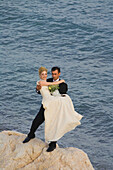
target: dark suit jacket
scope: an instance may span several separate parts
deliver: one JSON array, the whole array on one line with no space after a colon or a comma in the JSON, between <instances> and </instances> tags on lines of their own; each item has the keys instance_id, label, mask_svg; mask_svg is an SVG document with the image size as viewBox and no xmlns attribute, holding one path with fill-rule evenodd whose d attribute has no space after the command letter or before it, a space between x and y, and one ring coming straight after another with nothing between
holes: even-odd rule
<instances>
[{"instance_id":1,"label":"dark suit jacket","mask_svg":"<svg viewBox=\"0 0 113 170\"><path fill-rule=\"evenodd\" d=\"M66 94L68 90L68 85L65 83L60 83L59 86L59 93L62 94ZM53 78L49 78L48 80L47 78L47 82L53 82ZM40 92L36 90L37 93L40 94Z\"/></svg>"}]
</instances>

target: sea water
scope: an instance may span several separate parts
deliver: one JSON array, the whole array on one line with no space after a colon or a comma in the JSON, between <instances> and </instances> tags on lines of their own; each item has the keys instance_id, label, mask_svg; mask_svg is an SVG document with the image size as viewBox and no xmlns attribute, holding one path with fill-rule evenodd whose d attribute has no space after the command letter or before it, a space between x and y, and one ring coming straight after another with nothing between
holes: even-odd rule
<instances>
[{"instance_id":1,"label":"sea water","mask_svg":"<svg viewBox=\"0 0 113 170\"><path fill-rule=\"evenodd\" d=\"M0 131L7 130L15 130L27 134L31 126L32 122L39 110L41 105L41 95L37 94L35 90L36 86L36 81L39 79L38 74L38 69L40 66L44 66L48 68L48 78L51 78L51 68L58 65L61 69L61 75L60 77L64 79L68 85L68 94L72 99L76 111L84 116L81 121L81 125L74 130L64 135L58 142L60 147L76 147L85 151L90 159L93 166L96 170L113 170L113 1L111 0L78 0L56 0L58 1L52 0L34 0L30 1L24 0L17 0L13 1L1 0L0 3ZM42 124L36 132L36 136L44 141L44 124Z\"/></svg>"}]
</instances>

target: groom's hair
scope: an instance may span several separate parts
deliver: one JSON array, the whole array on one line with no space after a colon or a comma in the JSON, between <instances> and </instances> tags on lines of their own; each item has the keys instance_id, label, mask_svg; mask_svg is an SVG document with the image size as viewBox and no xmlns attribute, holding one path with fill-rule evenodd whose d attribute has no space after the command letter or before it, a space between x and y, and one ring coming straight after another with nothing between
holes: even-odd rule
<instances>
[{"instance_id":1,"label":"groom's hair","mask_svg":"<svg viewBox=\"0 0 113 170\"><path fill-rule=\"evenodd\" d=\"M52 67L51 72L57 70L58 70L58 73L60 73L60 68L58 67Z\"/></svg>"}]
</instances>

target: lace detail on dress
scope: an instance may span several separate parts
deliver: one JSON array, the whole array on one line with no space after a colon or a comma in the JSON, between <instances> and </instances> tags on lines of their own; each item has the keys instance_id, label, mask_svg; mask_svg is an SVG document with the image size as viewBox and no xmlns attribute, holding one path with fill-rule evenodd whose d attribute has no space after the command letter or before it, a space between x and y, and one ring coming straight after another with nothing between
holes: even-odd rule
<instances>
[{"instance_id":1,"label":"lace detail on dress","mask_svg":"<svg viewBox=\"0 0 113 170\"><path fill-rule=\"evenodd\" d=\"M51 95L49 91L48 86L42 86L41 91L40 89L41 96L42 94L43 99L46 99L50 97Z\"/></svg>"},{"instance_id":2,"label":"lace detail on dress","mask_svg":"<svg viewBox=\"0 0 113 170\"><path fill-rule=\"evenodd\" d=\"M61 95L58 90L55 90L52 94L52 96L61 96Z\"/></svg>"}]
</instances>

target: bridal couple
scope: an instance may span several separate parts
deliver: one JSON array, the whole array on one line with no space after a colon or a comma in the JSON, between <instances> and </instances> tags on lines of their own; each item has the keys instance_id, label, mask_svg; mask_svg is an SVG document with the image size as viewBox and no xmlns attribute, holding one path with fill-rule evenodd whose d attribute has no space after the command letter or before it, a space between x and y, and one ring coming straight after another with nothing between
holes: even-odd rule
<instances>
[{"instance_id":1,"label":"bridal couple","mask_svg":"<svg viewBox=\"0 0 113 170\"><path fill-rule=\"evenodd\" d=\"M74 107L71 99L66 93L68 89L67 85L64 80L60 80L59 77L61 73L60 72L60 68L58 67L54 67L51 69L52 77L52 78L47 79L47 69L44 67L40 67L39 69L39 73L40 81L37 82L37 84L36 91L40 94L42 95L42 104L40 109L34 120L33 120L31 128L29 133L23 142L24 143L28 142L32 139L35 138L35 132L38 127L45 121L45 141L49 143L49 148L48 146L47 152L51 152L52 151L56 148L56 144L59 139L66 133L72 130L77 126L81 124L80 121L83 116L78 113L74 110ZM50 85L56 85L60 87L54 91L58 92L55 95L53 91L52 95L49 89Z\"/></svg>"}]
</instances>

